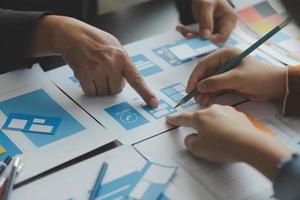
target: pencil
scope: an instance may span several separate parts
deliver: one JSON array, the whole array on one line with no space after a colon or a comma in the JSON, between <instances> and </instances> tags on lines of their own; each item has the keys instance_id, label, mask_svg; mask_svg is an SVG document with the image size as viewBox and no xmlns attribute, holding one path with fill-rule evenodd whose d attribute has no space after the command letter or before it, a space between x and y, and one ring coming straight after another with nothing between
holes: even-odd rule
<instances>
[{"instance_id":1,"label":"pencil","mask_svg":"<svg viewBox=\"0 0 300 200\"><path fill-rule=\"evenodd\" d=\"M232 59L222 68L216 72L216 74L220 74L228 71L236 67L244 58L250 54L265 42L268 40L278 32L292 21L292 20L289 16L288 18L284 20L281 24L272 29L271 31L266 34L260 39L236 57ZM195 96L199 94L198 90L195 87L195 89L184 97L175 107L176 108L179 106L183 105L185 103Z\"/></svg>"},{"instance_id":2,"label":"pencil","mask_svg":"<svg viewBox=\"0 0 300 200\"><path fill-rule=\"evenodd\" d=\"M97 178L92 191L90 195L89 200L95 200L101 188L101 185L104 178L106 172L108 168L108 163L104 162L101 167Z\"/></svg>"}]
</instances>

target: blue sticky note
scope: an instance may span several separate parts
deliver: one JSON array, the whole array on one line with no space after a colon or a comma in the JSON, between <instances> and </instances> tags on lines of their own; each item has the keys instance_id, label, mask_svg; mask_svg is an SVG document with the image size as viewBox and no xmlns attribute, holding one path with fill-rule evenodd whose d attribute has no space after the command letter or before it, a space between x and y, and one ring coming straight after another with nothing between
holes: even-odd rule
<instances>
[{"instance_id":1,"label":"blue sticky note","mask_svg":"<svg viewBox=\"0 0 300 200\"><path fill-rule=\"evenodd\" d=\"M25 132L31 133L46 134L54 135L59 126L60 122L61 124L61 119L56 117L52 117L36 115L23 114L11 113L7 118L7 119L3 126L3 129L15 130Z\"/></svg>"},{"instance_id":2,"label":"blue sticky note","mask_svg":"<svg viewBox=\"0 0 300 200\"><path fill-rule=\"evenodd\" d=\"M121 125L127 130L130 130L143 125L149 122L147 119L146 119L137 111L130 105L126 102L124 102L119 104L118 104L105 109L106 112L112 117Z\"/></svg>"},{"instance_id":3,"label":"blue sticky note","mask_svg":"<svg viewBox=\"0 0 300 200\"><path fill-rule=\"evenodd\" d=\"M160 100L159 103L160 103L158 107L156 108L152 108L151 106L147 105L142 106L145 111L150 114L153 118L158 119L169 115L176 112L177 111L166 102L164 100Z\"/></svg>"},{"instance_id":4,"label":"blue sticky note","mask_svg":"<svg viewBox=\"0 0 300 200\"><path fill-rule=\"evenodd\" d=\"M144 55L140 54L132 57L131 58L131 59L133 63L136 67L142 76L146 77L160 72L163 70L155 64L146 57Z\"/></svg>"}]
</instances>

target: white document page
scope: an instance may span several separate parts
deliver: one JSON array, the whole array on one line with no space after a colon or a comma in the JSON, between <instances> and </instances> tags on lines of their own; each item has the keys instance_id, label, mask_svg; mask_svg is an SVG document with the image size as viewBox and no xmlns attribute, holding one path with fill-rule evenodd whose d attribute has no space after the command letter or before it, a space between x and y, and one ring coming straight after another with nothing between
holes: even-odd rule
<instances>
[{"instance_id":1,"label":"white document page","mask_svg":"<svg viewBox=\"0 0 300 200\"><path fill-rule=\"evenodd\" d=\"M224 200L241 200L245 199L250 200L263 200L268 199L272 194L272 190L271 183L263 176L258 172L246 164L239 163L223 166L214 165L206 161L195 158L188 153L183 143L184 139L187 135L195 132L194 130L186 128L179 128L153 138L135 145L134 147L143 155L148 159L166 164L175 164L179 165L178 175L174 180L175 184L180 186L185 189L187 196L185 199L210 199L207 197L203 196L206 190L217 199ZM196 184L192 182L196 180Z\"/></svg>"},{"instance_id":2,"label":"white document page","mask_svg":"<svg viewBox=\"0 0 300 200\"><path fill-rule=\"evenodd\" d=\"M237 107L244 112L254 117L260 122L264 124L269 130L284 143L292 149L299 152L300 148L300 117L286 117L282 115L282 109L280 105L273 103L262 103L248 102Z\"/></svg>"},{"instance_id":3,"label":"white document page","mask_svg":"<svg viewBox=\"0 0 300 200\"><path fill-rule=\"evenodd\" d=\"M22 70L0 75L0 128L0 145L7 151L0 154L0 159L4 160L6 156L19 154L25 165L22 171L18 177L17 182L22 181L47 170L112 141L115 139L101 126L66 96L51 82L47 78L42 70L38 66L30 70Z\"/></svg>"},{"instance_id":4,"label":"white document page","mask_svg":"<svg viewBox=\"0 0 300 200\"><path fill-rule=\"evenodd\" d=\"M185 62L178 60L168 49L168 45L183 40L181 35L173 31L127 45L125 47L137 68L144 77L146 82L161 102L161 106L155 110L145 107L145 103L127 83L121 94L115 96L101 97L88 97L84 96L79 84L76 80L72 71L68 66L66 66L47 72L52 81L88 112L93 116L107 129L115 135L123 143L128 144L132 144L148 138L171 128L165 124L164 120L165 116L175 114L184 110L189 111L194 111L200 108L193 100L176 109L173 108L186 93L184 92L189 76L200 58L194 58ZM243 98L233 95L226 94L217 98L216 102L222 104L231 105L243 101ZM277 65L281 65L279 62L267 56L259 51L255 51L252 55L264 61ZM243 50L250 46L244 43L234 36L228 43Z\"/></svg>"},{"instance_id":5,"label":"white document page","mask_svg":"<svg viewBox=\"0 0 300 200\"><path fill-rule=\"evenodd\" d=\"M146 162L142 156L135 151L133 147L125 145L126 146L121 146L110 151L94 157L53 174L17 189L13 194L13 199L18 200L30 199L31 200L84 200L89 198L90 191L93 187L102 163L107 161L108 165L108 168L105 174L102 185L126 175L132 172L141 170L144 166ZM182 200L185 196L179 187L170 182L163 194L170 200ZM125 188L120 187L119 191ZM118 193L117 189L114 193Z\"/></svg>"}]
</instances>

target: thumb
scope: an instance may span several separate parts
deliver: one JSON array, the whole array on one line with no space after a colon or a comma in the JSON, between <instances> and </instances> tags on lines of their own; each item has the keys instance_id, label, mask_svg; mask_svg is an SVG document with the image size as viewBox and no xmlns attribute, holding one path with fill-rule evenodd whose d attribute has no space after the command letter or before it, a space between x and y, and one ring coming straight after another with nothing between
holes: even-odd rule
<instances>
[{"instance_id":1,"label":"thumb","mask_svg":"<svg viewBox=\"0 0 300 200\"><path fill-rule=\"evenodd\" d=\"M236 85L236 84L233 78L233 74L232 71L227 72L222 74L212 76L203 80L197 84L197 90L201 93L213 93L225 90L231 90L235 89Z\"/></svg>"},{"instance_id":2,"label":"thumb","mask_svg":"<svg viewBox=\"0 0 300 200\"><path fill-rule=\"evenodd\" d=\"M215 4L210 2L211 1L203 1L200 6L199 8L199 12L197 13L196 14L196 18L199 24L199 29L201 37L205 38L209 38L212 34L214 27L214 16Z\"/></svg>"}]
</instances>

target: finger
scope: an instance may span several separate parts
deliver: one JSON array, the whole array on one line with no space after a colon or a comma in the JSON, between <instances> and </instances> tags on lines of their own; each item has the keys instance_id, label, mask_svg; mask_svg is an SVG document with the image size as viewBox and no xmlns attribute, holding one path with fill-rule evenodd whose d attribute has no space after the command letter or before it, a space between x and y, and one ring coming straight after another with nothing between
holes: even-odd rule
<instances>
[{"instance_id":1,"label":"finger","mask_svg":"<svg viewBox=\"0 0 300 200\"><path fill-rule=\"evenodd\" d=\"M145 83L142 77L137 70L131 63L128 57L126 55L125 62L124 75L128 82L131 86L144 100L147 104L153 107L157 107L159 105L159 101Z\"/></svg>"},{"instance_id":2,"label":"finger","mask_svg":"<svg viewBox=\"0 0 300 200\"><path fill-rule=\"evenodd\" d=\"M108 78L107 78L102 70L102 68L98 67L97 66L93 72L93 77L96 89L96 94L100 96L104 96L110 94L107 81L108 83Z\"/></svg>"},{"instance_id":3,"label":"finger","mask_svg":"<svg viewBox=\"0 0 300 200\"><path fill-rule=\"evenodd\" d=\"M197 65L194 69L188 81L186 92L188 93L192 91L196 87L197 83L205 78L210 76L216 73L216 71L222 67L233 57L239 53L240 52L236 49L230 48L232 49L223 49L215 52L205 57L201 60L199 61Z\"/></svg>"},{"instance_id":4,"label":"finger","mask_svg":"<svg viewBox=\"0 0 300 200\"><path fill-rule=\"evenodd\" d=\"M180 126L193 127L194 115L195 114L189 113L182 113L182 114L175 116L170 116L166 117L166 122L171 125L174 126Z\"/></svg>"},{"instance_id":5,"label":"finger","mask_svg":"<svg viewBox=\"0 0 300 200\"><path fill-rule=\"evenodd\" d=\"M91 96L96 94L96 90L95 83L91 80L83 80L79 79L81 87L83 91L86 95Z\"/></svg>"},{"instance_id":6,"label":"finger","mask_svg":"<svg viewBox=\"0 0 300 200\"><path fill-rule=\"evenodd\" d=\"M216 75L215 75L203 80L197 84L197 90L201 93L211 93L218 92L223 90L227 90L236 89L234 88L238 85L237 84L234 77L235 77L235 73L234 71L230 71L222 74Z\"/></svg>"},{"instance_id":7,"label":"finger","mask_svg":"<svg viewBox=\"0 0 300 200\"><path fill-rule=\"evenodd\" d=\"M195 37L199 34L198 33L193 31L189 28L188 27L181 24L180 24L176 26L176 30L182 34L182 35L188 39L190 39Z\"/></svg>"},{"instance_id":8,"label":"finger","mask_svg":"<svg viewBox=\"0 0 300 200\"><path fill-rule=\"evenodd\" d=\"M215 28L215 32L210 39L211 39L211 41L217 44L222 44L226 42L234 28L235 28L237 19L236 18L235 14L233 13L234 14L229 14L220 18Z\"/></svg>"},{"instance_id":9,"label":"finger","mask_svg":"<svg viewBox=\"0 0 300 200\"><path fill-rule=\"evenodd\" d=\"M204 38L209 38L211 35L213 31L214 27L214 12L216 4L211 1L202 1L199 6L199 11L196 15L196 18L199 24L199 26L200 36Z\"/></svg>"},{"instance_id":10,"label":"finger","mask_svg":"<svg viewBox=\"0 0 300 200\"><path fill-rule=\"evenodd\" d=\"M188 150L194 154L197 152L198 146L197 142L200 138L199 139L199 135L194 133L194 134L189 135L185 138L184 142Z\"/></svg>"},{"instance_id":11,"label":"finger","mask_svg":"<svg viewBox=\"0 0 300 200\"><path fill-rule=\"evenodd\" d=\"M108 86L111 94L114 95L115 95L121 92L123 88L123 84L124 85L121 73L113 73L110 77L109 75L108 82Z\"/></svg>"},{"instance_id":12,"label":"finger","mask_svg":"<svg viewBox=\"0 0 300 200\"><path fill-rule=\"evenodd\" d=\"M91 96L96 94L96 90L95 83L93 81L92 77L89 76L89 70L85 68L81 67L76 67L74 71L74 74L79 81L80 83L80 85L85 95Z\"/></svg>"}]
</instances>

